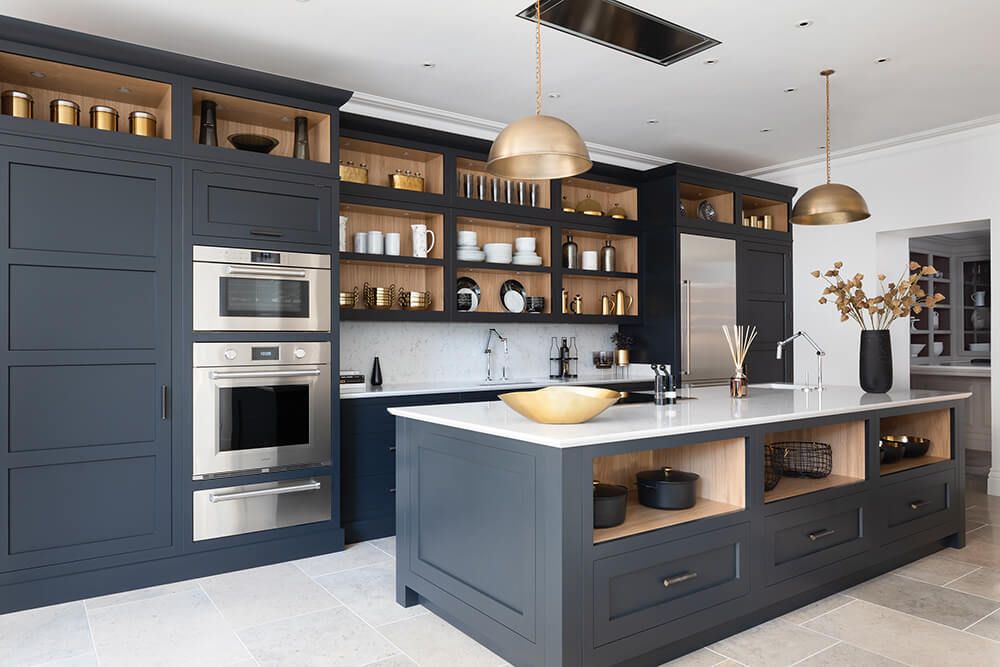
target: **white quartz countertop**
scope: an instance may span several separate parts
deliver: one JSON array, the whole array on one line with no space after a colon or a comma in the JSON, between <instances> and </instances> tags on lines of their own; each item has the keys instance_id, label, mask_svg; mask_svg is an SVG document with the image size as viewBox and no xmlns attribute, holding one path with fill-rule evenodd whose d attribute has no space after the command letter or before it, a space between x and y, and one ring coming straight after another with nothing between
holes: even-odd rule
<instances>
[{"instance_id":1,"label":"white quartz countertop","mask_svg":"<svg viewBox=\"0 0 1000 667\"><path fill-rule=\"evenodd\" d=\"M911 364L910 369L911 375L963 376L966 377L982 377L989 378L991 374L990 364L972 364L968 362L951 362L946 364Z\"/></svg>"},{"instance_id":2,"label":"white quartz countertop","mask_svg":"<svg viewBox=\"0 0 1000 667\"><path fill-rule=\"evenodd\" d=\"M419 383L410 383L384 384L380 387L374 388L366 384L364 388L340 388L340 399L351 399L451 393L485 391L512 391L556 385L610 385L641 382L653 382L653 375L635 373L633 377L615 379L611 373L606 375L593 375L583 376L571 381L563 381L546 378L529 378L512 382L502 382L464 381L460 380Z\"/></svg>"},{"instance_id":3,"label":"white quartz countertop","mask_svg":"<svg viewBox=\"0 0 1000 667\"><path fill-rule=\"evenodd\" d=\"M657 406L653 404L615 405L587 423L572 425L553 425L536 423L520 415L500 401L431 406L390 408L389 412L396 416L559 448L564 448L680 434L841 414L848 414L886 408L927 404L964 399L972 395L967 392L956 393L927 390L893 391L887 394L867 394L855 387L830 387L822 392L804 392L791 390L751 388L749 398L731 399L726 386L691 390L696 399L679 401L675 406Z\"/></svg>"}]
</instances>

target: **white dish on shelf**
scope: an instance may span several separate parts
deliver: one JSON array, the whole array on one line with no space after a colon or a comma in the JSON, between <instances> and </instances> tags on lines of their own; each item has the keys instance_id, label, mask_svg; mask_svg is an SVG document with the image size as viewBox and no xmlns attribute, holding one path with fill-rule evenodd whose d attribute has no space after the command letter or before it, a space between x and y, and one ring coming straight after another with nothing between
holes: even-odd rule
<instances>
[{"instance_id":1,"label":"white dish on shelf","mask_svg":"<svg viewBox=\"0 0 1000 667\"><path fill-rule=\"evenodd\" d=\"M911 357L916 358L923 350L926 346L926 344L920 343L921 344L911 343L910 348Z\"/></svg>"},{"instance_id":2,"label":"white dish on shelf","mask_svg":"<svg viewBox=\"0 0 1000 667\"><path fill-rule=\"evenodd\" d=\"M536 255L523 256L515 255L512 262L514 264L528 266L540 266L542 263L542 259L540 256Z\"/></svg>"},{"instance_id":3,"label":"white dish on shelf","mask_svg":"<svg viewBox=\"0 0 1000 667\"><path fill-rule=\"evenodd\" d=\"M990 353L990 343L985 343L981 342L979 343L969 343L967 346L968 351L978 353Z\"/></svg>"},{"instance_id":4,"label":"white dish on shelf","mask_svg":"<svg viewBox=\"0 0 1000 667\"><path fill-rule=\"evenodd\" d=\"M485 257L485 253L479 250L473 250L459 249L456 253L457 258L459 261L478 262L484 261Z\"/></svg>"},{"instance_id":5,"label":"white dish on shelf","mask_svg":"<svg viewBox=\"0 0 1000 667\"><path fill-rule=\"evenodd\" d=\"M933 343L933 349L935 356L939 356L943 353L944 347L944 342L938 341Z\"/></svg>"}]
</instances>

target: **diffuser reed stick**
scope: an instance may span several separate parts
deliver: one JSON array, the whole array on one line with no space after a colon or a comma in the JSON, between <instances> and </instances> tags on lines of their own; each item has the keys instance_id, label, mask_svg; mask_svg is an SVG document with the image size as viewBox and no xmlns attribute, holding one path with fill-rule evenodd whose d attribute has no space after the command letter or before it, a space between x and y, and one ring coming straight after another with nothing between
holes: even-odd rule
<instances>
[{"instance_id":1,"label":"diffuser reed stick","mask_svg":"<svg viewBox=\"0 0 1000 667\"><path fill-rule=\"evenodd\" d=\"M757 336L757 327L748 327L740 325L732 325L732 334L729 327L722 327L729 349L735 370L734 374L730 379L730 393L733 398L744 398L747 394L748 380L743 370L746 357L751 346Z\"/></svg>"}]
</instances>

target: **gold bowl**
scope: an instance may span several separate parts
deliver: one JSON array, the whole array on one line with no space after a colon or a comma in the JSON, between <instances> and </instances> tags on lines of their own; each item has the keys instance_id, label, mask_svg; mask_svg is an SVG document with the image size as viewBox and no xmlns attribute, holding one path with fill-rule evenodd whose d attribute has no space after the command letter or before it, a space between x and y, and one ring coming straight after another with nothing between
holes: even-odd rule
<instances>
[{"instance_id":1,"label":"gold bowl","mask_svg":"<svg viewBox=\"0 0 1000 667\"><path fill-rule=\"evenodd\" d=\"M501 394L499 398L512 409L530 420L547 424L574 424L586 422L600 414L619 400L623 394L619 392L600 388L579 386L552 386L537 390Z\"/></svg>"},{"instance_id":2,"label":"gold bowl","mask_svg":"<svg viewBox=\"0 0 1000 667\"><path fill-rule=\"evenodd\" d=\"M356 286L352 291L339 291L339 306L343 309L353 309L357 303L358 295L358 290Z\"/></svg>"}]
</instances>

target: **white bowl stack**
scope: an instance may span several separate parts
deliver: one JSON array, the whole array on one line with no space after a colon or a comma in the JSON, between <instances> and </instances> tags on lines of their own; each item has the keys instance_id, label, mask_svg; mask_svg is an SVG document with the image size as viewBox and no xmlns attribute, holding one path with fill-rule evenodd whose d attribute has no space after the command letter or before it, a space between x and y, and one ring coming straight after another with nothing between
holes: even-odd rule
<instances>
[{"instance_id":1,"label":"white bowl stack","mask_svg":"<svg viewBox=\"0 0 1000 667\"><path fill-rule=\"evenodd\" d=\"M486 255L479 247L477 243L477 234L475 231L459 230L458 234L456 254L459 261L476 262L481 262L485 259Z\"/></svg>"},{"instance_id":2,"label":"white bowl stack","mask_svg":"<svg viewBox=\"0 0 1000 667\"><path fill-rule=\"evenodd\" d=\"M483 249L485 252L485 260L487 263L508 264L512 262L513 245L509 243L488 243L483 245Z\"/></svg>"},{"instance_id":3,"label":"white bowl stack","mask_svg":"<svg viewBox=\"0 0 1000 667\"><path fill-rule=\"evenodd\" d=\"M515 239L515 244L516 251L513 255L512 260L514 264L530 266L540 266L543 258L535 253L536 245L536 239L533 237L519 237Z\"/></svg>"}]
</instances>

